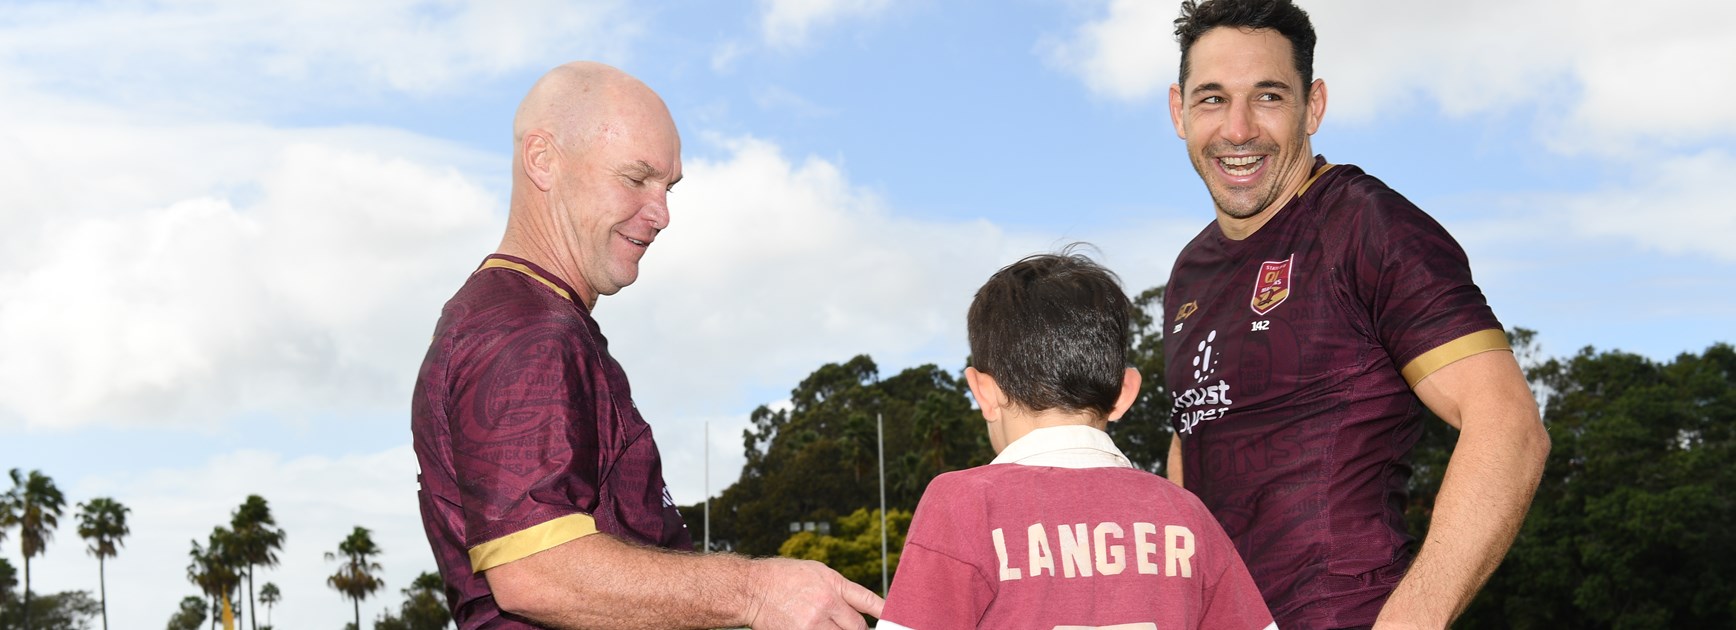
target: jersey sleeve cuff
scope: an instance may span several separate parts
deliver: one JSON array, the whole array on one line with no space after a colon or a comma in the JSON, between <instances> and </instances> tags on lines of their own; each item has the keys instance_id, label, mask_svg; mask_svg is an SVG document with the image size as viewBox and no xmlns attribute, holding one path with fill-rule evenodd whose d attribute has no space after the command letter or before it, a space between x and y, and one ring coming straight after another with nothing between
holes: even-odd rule
<instances>
[{"instance_id":1,"label":"jersey sleeve cuff","mask_svg":"<svg viewBox=\"0 0 1736 630\"><path fill-rule=\"evenodd\" d=\"M1487 351L1511 349L1504 331L1497 329L1488 329L1468 334L1438 346L1412 360L1402 370L1402 374L1408 385L1414 388L1419 382L1434 372L1460 359Z\"/></svg>"},{"instance_id":2,"label":"jersey sleeve cuff","mask_svg":"<svg viewBox=\"0 0 1736 630\"><path fill-rule=\"evenodd\" d=\"M580 513L556 518L470 548L468 553L473 573L479 573L498 566L521 559L564 543L584 537L598 532L593 516Z\"/></svg>"}]
</instances>

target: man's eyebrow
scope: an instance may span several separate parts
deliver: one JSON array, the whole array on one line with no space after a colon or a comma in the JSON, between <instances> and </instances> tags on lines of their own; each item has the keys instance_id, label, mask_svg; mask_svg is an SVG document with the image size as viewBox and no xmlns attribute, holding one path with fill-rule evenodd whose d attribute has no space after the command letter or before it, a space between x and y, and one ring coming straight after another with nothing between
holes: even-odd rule
<instances>
[{"instance_id":1,"label":"man's eyebrow","mask_svg":"<svg viewBox=\"0 0 1736 630\"><path fill-rule=\"evenodd\" d=\"M663 175L662 171L643 160L637 160L626 166L624 170L631 171L642 178L649 179L657 178Z\"/></svg>"},{"instance_id":2,"label":"man's eyebrow","mask_svg":"<svg viewBox=\"0 0 1736 630\"><path fill-rule=\"evenodd\" d=\"M1289 84L1283 81L1274 79L1260 80L1254 84L1254 88L1260 90L1273 90L1288 91L1292 88ZM1227 91L1225 87L1220 83L1214 82L1210 82L1197 85L1193 88L1192 92L1220 92Z\"/></svg>"}]
</instances>

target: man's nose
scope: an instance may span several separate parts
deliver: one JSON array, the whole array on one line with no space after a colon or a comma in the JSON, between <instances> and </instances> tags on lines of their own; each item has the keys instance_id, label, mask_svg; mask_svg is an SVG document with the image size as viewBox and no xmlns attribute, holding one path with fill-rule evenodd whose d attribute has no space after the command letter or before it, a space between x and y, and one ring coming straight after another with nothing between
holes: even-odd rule
<instances>
[{"instance_id":1,"label":"man's nose","mask_svg":"<svg viewBox=\"0 0 1736 630\"><path fill-rule=\"evenodd\" d=\"M1259 135L1258 127L1255 123L1254 116L1250 103L1245 100L1237 100L1232 102L1228 109L1224 135L1226 140L1236 145L1242 145L1255 138Z\"/></svg>"},{"instance_id":2,"label":"man's nose","mask_svg":"<svg viewBox=\"0 0 1736 630\"><path fill-rule=\"evenodd\" d=\"M643 210L644 216L654 230L660 231L667 228L670 222L670 215L667 203L667 193L663 193L647 205Z\"/></svg>"}]
</instances>

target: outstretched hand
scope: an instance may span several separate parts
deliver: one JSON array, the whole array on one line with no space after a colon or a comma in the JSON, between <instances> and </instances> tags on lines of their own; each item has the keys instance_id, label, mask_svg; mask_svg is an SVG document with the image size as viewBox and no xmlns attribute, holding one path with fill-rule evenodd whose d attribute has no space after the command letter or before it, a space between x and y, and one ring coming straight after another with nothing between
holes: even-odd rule
<instances>
[{"instance_id":1,"label":"outstretched hand","mask_svg":"<svg viewBox=\"0 0 1736 630\"><path fill-rule=\"evenodd\" d=\"M747 615L748 625L755 630L793 630L826 629L867 630L861 612L879 618L885 603L882 598L818 562L780 558L754 560L751 575L755 595Z\"/></svg>"}]
</instances>

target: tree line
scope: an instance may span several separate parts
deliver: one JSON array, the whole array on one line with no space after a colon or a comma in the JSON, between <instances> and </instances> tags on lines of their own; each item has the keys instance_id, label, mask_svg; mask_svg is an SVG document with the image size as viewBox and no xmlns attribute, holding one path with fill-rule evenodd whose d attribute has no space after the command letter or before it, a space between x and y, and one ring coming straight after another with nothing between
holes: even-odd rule
<instances>
[{"instance_id":1,"label":"tree line","mask_svg":"<svg viewBox=\"0 0 1736 630\"><path fill-rule=\"evenodd\" d=\"M9 473L14 486L0 497L0 544L15 531L22 543L23 581L8 559L0 558L0 630L42 628L84 630L97 618L107 630L106 559L117 555L131 531L126 519L132 509L111 497L99 497L77 504L77 534L87 542L86 552L98 559L98 598L93 600L87 591L76 591L39 595L30 588L31 561L45 553L67 508L65 497L50 477L35 469L27 474L15 468ZM280 588L269 581L255 589L256 572L276 567L287 534L276 522L266 498L252 494L230 514L228 525L216 525L203 543L192 539L186 578L201 594L185 597L167 623L168 630L198 630L208 624L215 629L226 615L241 628L271 630L271 608L282 601ZM338 566L326 584L352 602L355 617L349 628L361 628L359 603L384 587L381 565L373 559L381 553L367 528L357 526L324 558ZM385 611L374 622L374 630L436 630L452 627L439 576L424 572L402 591L405 599L397 612ZM261 624L256 612L259 604L266 606L266 623Z\"/></svg>"},{"instance_id":2,"label":"tree line","mask_svg":"<svg viewBox=\"0 0 1736 630\"><path fill-rule=\"evenodd\" d=\"M1539 401L1553 445L1540 489L1510 553L1455 628L1736 628L1736 528L1736 501L1727 488L1736 487L1736 349L1726 342L1661 363L1631 353L1584 348L1570 357L1541 358L1534 330L1513 329L1508 337ZM865 587L882 590L876 419L884 423L888 558L893 572L910 515L928 482L943 472L982 465L992 458L981 417L974 410L959 370L923 364L883 379L873 359L865 355L821 366L792 389L788 405L757 407L743 436L744 465L739 478L709 504L711 549L821 560ZM1162 475L1171 437L1169 394L1164 385L1161 319L1162 286L1137 295L1130 361L1145 376L1137 402L1109 433L1136 466ZM1430 417L1414 452L1406 513L1408 527L1419 541L1427 531L1434 498L1459 433L1446 423ZM697 533L706 511L702 503L679 508Z\"/></svg>"},{"instance_id":3,"label":"tree line","mask_svg":"<svg viewBox=\"0 0 1736 630\"><path fill-rule=\"evenodd\" d=\"M1455 626L1462 628L1611 628L1736 627L1736 531L1736 502L1726 488L1736 487L1736 348L1725 342L1663 362L1620 351L1585 348L1568 357L1541 358L1534 330L1514 329L1508 336L1540 404L1553 447L1532 507L1506 559ZM882 561L894 572L910 516L928 482L941 473L986 464L994 455L959 371L923 364L884 378L870 356L822 365L794 387L787 405L758 407L742 437L745 463L739 477L710 503L710 548L752 555L782 555L820 560L867 588L880 591ZM98 562L98 598L82 591L37 595L29 587L31 561L43 555L63 515L65 499L48 475L11 470L12 488L0 497L0 544L16 534L23 553L23 574L0 558L0 628L87 628L98 617L106 628L104 562L123 547L130 509L107 496L77 504L78 532ZM201 595L185 597L167 628L193 630L216 623L224 601L239 602L244 585L250 628L270 630L269 613L282 595L270 581L254 591L254 573L276 567L285 536L262 496L250 496L202 542L192 540L187 577ZM1130 361L1145 376L1136 403L1109 432L1135 466L1162 475L1171 435L1160 326L1162 287L1137 295ZM1458 432L1444 422L1429 419L1413 455L1406 516L1411 533L1421 540ZM355 628L362 627L358 604L384 587L369 530L358 526L325 557L338 565L326 584L353 602ZM439 576L424 572L406 589L402 606L373 620L375 630L421 630L451 626ZM887 557L881 559L880 443L884 435ZM701 530L705 506L680 506L692 531ZM255 604L266 605L266 624L259 624Z\"/></svg>"}]
</instances>

